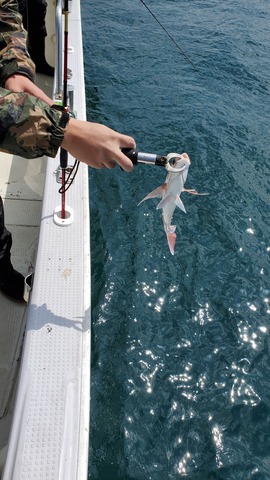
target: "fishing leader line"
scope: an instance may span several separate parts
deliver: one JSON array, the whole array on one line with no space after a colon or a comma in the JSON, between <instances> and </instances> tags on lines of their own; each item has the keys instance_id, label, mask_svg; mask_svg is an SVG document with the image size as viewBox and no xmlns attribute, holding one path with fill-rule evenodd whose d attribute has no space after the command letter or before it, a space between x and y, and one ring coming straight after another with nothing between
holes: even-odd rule
<instances>
[{"instance_id":1,"label":"fishing leader line","mask_svg":"<svg viewBox=\"0 0 270 480\"><path fill-rule=\"evenodd\" d=\"M166 34L171 40L180 52L182 56L186 59L197 73L201 73L189 57L183 50L180 46L168 31L149 7L145 2L144 0L140 0L141 2L151 15L164 31Z\"/></svg>"}]
</instances>

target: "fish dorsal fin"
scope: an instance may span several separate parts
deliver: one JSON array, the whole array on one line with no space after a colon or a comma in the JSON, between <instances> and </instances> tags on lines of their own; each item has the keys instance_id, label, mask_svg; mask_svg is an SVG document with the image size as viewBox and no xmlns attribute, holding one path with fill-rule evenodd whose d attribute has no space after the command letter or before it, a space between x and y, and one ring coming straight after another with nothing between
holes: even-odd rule
<instances>
[{"instance_id":1,"label":"fish dorsal fin","mask_svg":"<svg viewBox=\"0 0 270 480\"><path fill-rule=\"evenodd\" d=\"M164 183L151 192L144 198L140 201L138 205L139 205L146 200L153 198L159 198L163 196L164 192L164 191L167 187L166 183Z\"/></svg>"},{"instance_id":2,"label":"fish dorsal fin","mask_svg":"<svg viewBox=\"0 0 270 480\"><path fill-rule=\"evenodd\" d=\"M177 207L181 209L185 214L186 212L186 210L182 201L179 195L176 195L176 199L175 202Z\"/></svg>"}]
</instances>

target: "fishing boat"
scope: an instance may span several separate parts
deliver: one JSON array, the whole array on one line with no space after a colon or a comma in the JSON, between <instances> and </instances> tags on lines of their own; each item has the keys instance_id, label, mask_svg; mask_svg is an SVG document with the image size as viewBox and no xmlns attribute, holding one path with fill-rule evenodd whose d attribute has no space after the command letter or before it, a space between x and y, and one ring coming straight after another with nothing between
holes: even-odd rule
<instances>
[{"instance_id":1,"label":"fishing boat","mask_svg":"<svg viewBox=\"0 0 270 480\"><path fill-rule=\"evenodd\" d=\"M61 196L59 189L61 178L60 159L42 158L29 160L1 153L0 193L4 200L6 225L13 235L12 260L15 268L26 276L33 272L31 290L27 303L12 301L0 293L0 473L2 480L38 479L61 480L83 480L87 478L90 392L90 249L88 179L88 167L82 163L74 180L65 195L64 216L60 214ZM80 2L69 2L68 25L68 66L70 79L68 83L69 103L79 119L86 118ZM58 0L56 7L49 2L46 20L48 35L46 39L46 56L49 63L55 65L55 79L38 74L37 84L49 95L61 103L62 90L64 21L62 0ZM76 160L68 156L68 169ZM26 292L31 286L26 281Z\"/></svg>"}]
</instances>

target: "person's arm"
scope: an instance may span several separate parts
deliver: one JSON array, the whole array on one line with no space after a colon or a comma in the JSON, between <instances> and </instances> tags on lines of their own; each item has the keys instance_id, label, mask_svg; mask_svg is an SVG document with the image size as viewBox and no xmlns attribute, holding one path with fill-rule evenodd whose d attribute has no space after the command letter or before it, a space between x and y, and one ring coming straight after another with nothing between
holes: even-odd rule
<instances>
[{"instance_id":1,"label":"person's arm","mask_svg":"<svg viewBox=\"0 0 270 480\"><path fill-rule=\"evenodd\" d=\"M127 172L133 168L132 162L121 152L119 148L135 148L135 142L133 138L114 131L104 125L73 119L66 120L66 113L53 108L37 98L22 92L16 93L0 88L0 150L27 158L35 158L45 155L55 157L60 146L64 148L80 161L94 168L113 168L116 162Z\"/></svg>"},{"instance_id":2,"label":"person's arm","mask_svg":"<svg viewBox=\"0 0 270 480\"><path fill-rule=\"evenodd\" d=\"M79 160L95 168L111 168L117 163L122 166L124 170L131 170L133 166L132 162L120 151L121 147L135 148L135 143L132 138L118 133L103 125L71 119L68 124L63 117L63 113L51 107L52 101L32 81L34 77L34 67L26 48L26 33L22 26L21 17L18 12L16 0L0 0L0 138L0 150L27 158L36 158L44 155L54 157L61 145ZM1 85L6 87L1 89Z\"/></svg>"},{"instance_id":3,"label":"person's arm","mask_svg":"<svg viewBox=\"0 0 270 480\"><path fill-rule=\"evenodd\" d=\"M30 95L34 96L50 105L54 103L52 99L46 95L44 91L42 90L28 78L26 76L18 74L10 75L5 82L5 88L10 91L19 93L20 92L24 92Z\"/></svg>"},{"instance_id":4,"label":"person's arm","mask_svg":"<svg viewBox=\"0 0 270 480\"><path fill-rule=\"evenodd\" d=\"M18 5L17 0L0 0L0 83L3 88L8 77L15 74L20 74L25 76L34 82L35 78L35 66L30 57L27 48L27 33L24 29L22 23L22 18L18 11Z\"/></svg>"}]
</instances>

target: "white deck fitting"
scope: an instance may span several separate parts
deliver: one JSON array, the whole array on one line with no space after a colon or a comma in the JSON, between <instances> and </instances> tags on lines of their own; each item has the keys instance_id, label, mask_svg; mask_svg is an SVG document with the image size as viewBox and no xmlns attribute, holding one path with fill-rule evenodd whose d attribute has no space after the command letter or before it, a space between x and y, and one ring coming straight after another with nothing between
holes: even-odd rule
<instances>
[{"instance_id":1,"label":"white deck fitting","mask_svg":"<svg viewBox=\"0 0 270 480\"><path fill-rule=\"evenodd\" d=\"M66 194L66 202L74 209L74 220L71 226L65 227L57 226L53 221L53 211L60 202L59 187L55 180L54 172L59 163L59 159L48 159L46 178L40 228L40 233L33 288L27 312L27 323L20 377L12 428L6 463L2 480L32 480L36 479L63 480L83 480L87 478L88 460L90 375L90 262L88 168L81 164L74 184ZM71 83L75 86L74 105L80 119L85 119L84 81L83 74L83 61L80 28L80 5L74 1L69 19L69 43L74 49L74 53L69 53L69 66L74 73Z\"/></svg>"}]
</instances>

